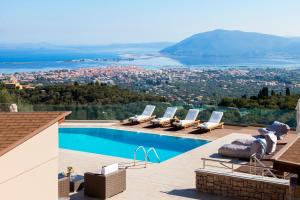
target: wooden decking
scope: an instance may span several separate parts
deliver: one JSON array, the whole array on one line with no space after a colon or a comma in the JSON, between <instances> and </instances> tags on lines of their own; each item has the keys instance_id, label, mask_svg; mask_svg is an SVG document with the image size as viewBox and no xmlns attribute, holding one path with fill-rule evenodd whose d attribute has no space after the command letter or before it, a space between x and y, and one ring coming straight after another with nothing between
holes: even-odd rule
<instances>
[{"instance_id":1,"label":"wooden decking","mask_svg":"<svg viewBox=\"0 0 300 200\"><path fill-rule=\"evenodd\" d=\"M185 129L181 129L179 130L172 127L154 127L150 124L148 123L144 123L135 125L131 125L126 123L121 123L114 126L116 126L133 130L145 131L149 131L154 133L165 134L171 134L177 136L186 136L191 137L208 140L214 140L228 135L232 133L239 133L251 135L253 136L258 135L258 131L257 131L259 127L251 126L247 126L227 125L225 124L223 129L220 128L212 130L211 132L207 131L200 130L199 128L195 127L190 127ZM278 141L281 143L289 143L289 142L294 140L296 136L295 131L291 131L283 138L285 139Z\"/></svg>"},{"instance_id":2,"label":"wooden decking","mask_svg":"<svg viewBox=\"0 0 300 200\"><path fill-rule=\"evenodd\" d=\"M292 173L296 173L300 175L300 136L296 136L298 137L288 144L280 151L278 153L274 158L275 159L274 164L274 168L284 171Z\"/></svg>"}]
</instances>

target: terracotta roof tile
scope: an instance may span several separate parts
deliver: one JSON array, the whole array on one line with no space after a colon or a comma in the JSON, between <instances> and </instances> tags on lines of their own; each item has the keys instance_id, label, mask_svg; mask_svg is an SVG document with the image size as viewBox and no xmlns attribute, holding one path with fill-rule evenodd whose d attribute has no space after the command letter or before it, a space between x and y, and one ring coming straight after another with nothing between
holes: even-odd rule
<instances>
[{"instance_id":1,"label":"terracotta roof tile","mask_svg":"<svg viewBox=\"0 0 300 200\"><path fill-rule=\"evenodd\" d=\"M0 112L0 156L4 154L13 148L24 142L48 127L62 119L66 116L70 114L70 112L20 112L16 113L4 112Z\"/></svg>"}]
</instances>

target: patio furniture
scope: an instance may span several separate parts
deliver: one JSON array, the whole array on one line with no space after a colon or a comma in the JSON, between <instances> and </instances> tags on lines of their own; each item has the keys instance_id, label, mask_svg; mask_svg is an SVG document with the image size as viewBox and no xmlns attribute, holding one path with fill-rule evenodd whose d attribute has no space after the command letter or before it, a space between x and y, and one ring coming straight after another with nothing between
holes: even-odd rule
<instances>
[{"instance_id":1,"label":"patio furniture","mask_svg":"<svg viewBox=\"0 0 300 200\"><path fill-rule=\"evenodd\" d=\"M165 126L170 125L172 121L177 110L177 108L175 107L168 107L165 112L162 118L153 119L151 122L153 125Z\"/></svg>"},{"instance_id":2,"label":"patio furniture","mask_svg":"<svg viewBox=\"0 0 300 200\"><path fill-rule=\"evenodd\" d=\"M262 128L258 129L259 133L263 136L266 134L271 133L271 132L275 134L276 135L278 140L279 140L283 139L284 135L286 135L290 129L290 127L286 124L276 121L275 120L272 124L265 128Z\"/></svg>"},{"instance_id":3,"label":"patio furniture","mask_svg":"<svg viewBox=\"0 0 300 200\"><path fill-rule=\"evenodd\" d=\"M264 157L267 151L267 143L266 139L262 138L246 138L244 139L239 139L234 141L230 144L226 144L222 146L218 149L218 153L223 156L237 158L246 159L250 159L251 155L255 155L257 159L260 159Z\"/></svg>"},{"instance_id":4,"label":"patio furniture","mask_svg":"<svg viewBox=\"0 0 300 200\"><path fill-rule=\"evenodd\" d=\"M122 192L126 190L126 170L124 169L118 169L120 170L105 175L101 174L88 172L84 174L84 181L85 187L84 192L87 196L101 199L105 199L113 196Z\"/></svg>"},{"instance_id":5,"label":"patio furniture","mask_svg":"<svg viewBox=\"0 0 300 200\"><path fill-rule=\"evenodd\" d=\"M141 123L150 121L156 117L151 115L153 114L153 113L155 109L155 106L153 105L147 105L144 110L142 114L141 115L137 115L133 117L131 117L129 118L129 122L133 124L134 123Z\"/></svg>"},{"instance_id":6,"label":"patio furniture","mask_svg":"<svg viewBox=\"0 0 300 200\"><path fill-rule=\"evenodd\" d=\"M199 128L202 129L208 130L210 131L214 129L219 127L222 128L223 128L224 124L221 120L223 116L223 112L213 111L213 113L212 113L210 118L208 122L205 122L198 125Z\"/></svg>"},{"instance_id":7,"label":"patio furniture","mask_svg":"<svg viewBox=\"0 0 300 200\"><path fill-rule=\"evenodd\" d=\"M246 159L250 158L251 154L251 146L244 145L232 144L226 144L222 146L218 149L218 154L223 156L235 158L239 158Z\"/></svg>"},{"instance_id":8,"label":"patio furniture","mask_svg":"<svg viewBox=\"0 0 300 200\"><path fill-rule=\"evenodd\" d=\"M183 120L181 120L173 122L173 126L174 126L178 128L185 128L196 125L199 123L199 120L196 120L199 113L199 110L197 109L189 109L188 113L187 114L185 119Z\"/></svg>"},{"instance_id":9,"label":"patio furniture","mask_svg":"<svg viewBox=\"0 0 300 200\"><path fill-rule=\"evenodd\" d=\"M70 192L74 192L78 191L82 189L84 185L84 176L80 175L74 175L76 176L71 176L70 181Z\"/></svg>"},{"instance_id":10,"label":"patio furniture","mask_svg":"<svg viewBox=\"0 0 300 200\"><path fill-rule=\"evenodd\" d=\"M69 177L64 177L64 176L59 174L58 177L58 198L61 199L69 199L70 187L70 182Z\"/></svg>"}]
</instances>

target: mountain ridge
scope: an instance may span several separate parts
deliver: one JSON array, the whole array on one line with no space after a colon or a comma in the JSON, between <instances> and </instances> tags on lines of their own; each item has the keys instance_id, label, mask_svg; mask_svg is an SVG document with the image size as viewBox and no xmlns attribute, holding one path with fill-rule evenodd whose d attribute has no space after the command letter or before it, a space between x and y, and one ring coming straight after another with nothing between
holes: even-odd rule
<instances>
[{"instance_id":1,"label":"mountain ridge","mask_svg":"<svg viewBox=\"0 0 300 200\"><path fill-rule=\"evenodd\" d=\"M222 58L227 59L245 60L252 59L283 59L300 58L300 41L290 38L285 37L253 32L246 32L235 30L227 30L219 29L211 31L195 34L175 44L161 50L160 53L166 56L176 59L185 64L196 64L208 58L213 61L214 59L220 61Z\"/></svg>"}]
</instances>

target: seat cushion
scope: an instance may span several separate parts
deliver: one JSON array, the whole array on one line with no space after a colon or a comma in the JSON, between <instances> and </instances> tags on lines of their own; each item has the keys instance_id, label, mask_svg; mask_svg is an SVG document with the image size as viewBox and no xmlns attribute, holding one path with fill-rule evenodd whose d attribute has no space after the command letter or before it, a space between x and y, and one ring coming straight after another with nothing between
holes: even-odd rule
<instances>
[{"instance_id":1,"label":"seat cushion","mask_svg":"<svg viewBox=\"0 0 300 200\"><path fill-rule=\"evenodd\" d=\"M283 138L286 133L287 135L287 133L290 129L290 127L286 124L276 121L274 121L273 124L267 127L267 130L275 132L275 136L276 135L278 140L284 139Z\"/></svg>"},{"instance_id":2,"label":"seat cushion","mask_svg":"<svg viewBox=\"0 0 300 200\"><path fill-rule=\"evenodd\" d=\"M251 154L251 147L249 146L233 144L225 144L218 149L218 153L223 156L231 157L236 158L244 158L249 159Z\"/></svg>"},{"instance_id":3,"label":"seat cushion","mask_svg":"<svg viewBox=\"0 0 300 200\"><path fill-rule=\"evenodd\" d=\"M251 146L256 139L257 138L252 137L250 138L241 138L233 141L232 144L242 145Z\"/></svg>"},{"instance_id":4,"label":"seat cushion","mask_svg":"<svg viewBox=\"0 0 300 200\"><path fill-rule=\"evenodd\" d=\"M277 140L277 136L275 134L271 133L267 134L264 136L266 140L267 145L266 152L267 154L271 154L275 152L276 148Z\"/></svg>"},{"instance_id":5,"label":"seat cushion","mask_svg":"<svg viewBox=\"0 0 300 200\"><path fill-rule=\"evenodd\" d=\"M109 165L104 167L102 167L101 174L104 175L105 175L118 171L119 169L117 162L116 164Z\"/></svg>"},{"instance_id":6,"label":"seat cushion","mask_svg":"<svg viewBox=\"0 0 300 200\"><path fill-rule=\"evenodd\" d=\"M251 146L251 155L255 154L258 159L262 159L264 156L266 152L267 146L266 140L262 138L259 138L255 140Z\"/></svg>"}]
</instances>

